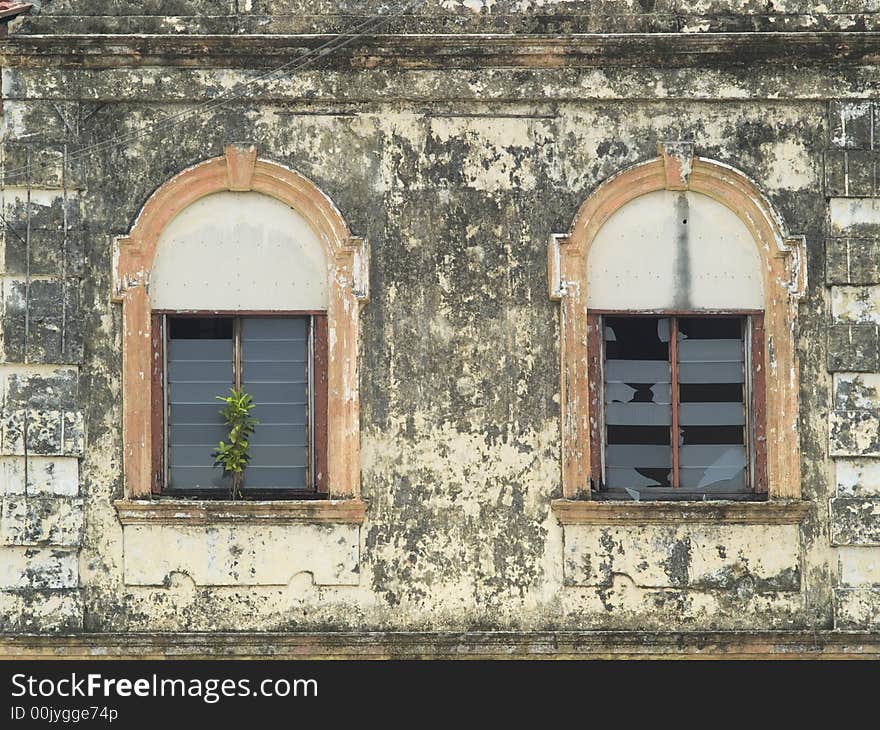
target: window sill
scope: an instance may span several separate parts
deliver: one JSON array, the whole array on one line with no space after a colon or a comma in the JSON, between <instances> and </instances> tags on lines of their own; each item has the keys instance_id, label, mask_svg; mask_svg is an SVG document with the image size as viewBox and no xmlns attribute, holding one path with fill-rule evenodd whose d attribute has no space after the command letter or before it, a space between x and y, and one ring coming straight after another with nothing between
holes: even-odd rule
<instances>
[{"instance_id":1,"label":"window sill","mask_svg":"<svg viewBox=\"0 0 880 730\"><path fill-rule=\"evenodd\" d=\"M326 500L255 501L164 499L154 500L118 500L113 502L122 525L208 525L238 523L278 525L297 523L324 523L361 524L364 520L366 505L364 501L358 499L338 500Z\"/></svg>"},{"instance_id":2,"label":"window sill","mask_svg":"<svg viewBox=\"0 0 880 730\"><path fill-rule=\"evenodd\" d=\"M562 525L577 524L599 525L630 524L644 525L649 524L758 524L762 525L785 524L800 524L810 509L811 503L804 501L769 501L759 502L725 501L625 502L557 499L552 501L551 508Z\"/></svg>"}]
</instances>

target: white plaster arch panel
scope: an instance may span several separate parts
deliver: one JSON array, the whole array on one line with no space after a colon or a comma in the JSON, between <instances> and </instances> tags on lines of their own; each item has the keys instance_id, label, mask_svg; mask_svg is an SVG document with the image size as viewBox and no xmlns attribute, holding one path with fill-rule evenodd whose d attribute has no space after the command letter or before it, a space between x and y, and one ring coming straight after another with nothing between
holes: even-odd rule
<instances>
[{"instance_id":1,"label":"white plaster arch panel","mask_svg":"<svg viewBox=\"0 0 880 730\"><path fill-rule=\"evenodd\" d=\"M610 310L687 310L764 309L764 276L758 245L741 219L727 207L707 195L688 191L658 190L637 197L613 213L597 233L589 250L587 304L589 309Z\"/></svg>"},{"instance_id":2,"label":"white plaster arch panel","mask_svg":"<svg viewBox=\"0 0 880 730\"><path fill-rule=\"evenodd\" d=\"M324 247L305 218L281 201L258 192L217 192L200 199L180 212L160 234L149 282L149 294L152 308L176 310L323 310L328 308L328 264Z\"/></svg>"}]
</instances>

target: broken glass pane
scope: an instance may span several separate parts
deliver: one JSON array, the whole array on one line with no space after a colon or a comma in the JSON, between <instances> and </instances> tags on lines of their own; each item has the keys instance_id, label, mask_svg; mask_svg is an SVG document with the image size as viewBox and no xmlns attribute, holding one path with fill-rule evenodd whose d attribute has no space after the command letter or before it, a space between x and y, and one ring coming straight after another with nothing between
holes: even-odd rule
<instances>
[{"instance_id":1,"label":"broken glass pane","mask_svg":"<svg viewBox=\"0 0 880 730\"><path fill-rule=\"evenodd\" d=\"M606 403L654 403L671 404L671 384L667 383L615 383L606 383Z\"/></svg>"},{"instance_id":2,"label":"broken glass pane","mask_svg":"<svg viewBox=\"0 0 880 730\"><path fill-rule=\"evenodd\" d=\"M656 317L607 317L605 321L605 359L606 487L614 488L670 486L672 455L670 426L672 421L671 400L671 370L669 360L669 319Z\"/></svg>"},{"instance_id":3,"label":"broken glass pane","mask_svg":"<svg viewBox=\"0 0 880 730\"><path fill-rule=\"evenodd\" d=\"M745 371L744 366L744 319L740 317L681 317L679 321L678 358L680 473L680 486L684 489L704 489L708 491L732 491L746 489L747 482L746 424L744 394Z\"/></svg>"}]
</instances>

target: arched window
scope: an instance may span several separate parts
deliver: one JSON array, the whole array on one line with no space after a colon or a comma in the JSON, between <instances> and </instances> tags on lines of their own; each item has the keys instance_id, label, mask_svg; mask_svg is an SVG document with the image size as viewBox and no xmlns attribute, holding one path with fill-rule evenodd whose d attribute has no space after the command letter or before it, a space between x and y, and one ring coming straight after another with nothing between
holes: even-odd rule
<instances>
[{"instance_id":1,"label":"arched window","mask_svg":"<svg viewBox=\"0 0 880 730\"><path fill-rule=\"evenodd\" d=\"M229 146L225 154L180 173L150 197L128 237L116 241L114 297L123 304L123 431L126 498L160 495L228 498L232 493L229 475L213 463L218 442L228 438L217 397L227 395L232 387L242 388L256 402L252 414L259 422L250 443L250 461L236 490L241 496L255 498L327 496L354 497L359 495L359 452L357 354L359 310L367 295L367 248L365 242L352 236L336 207L312 183L291 170L256 158L256 148Z\"/></svg>"},{"instance_id":2,"label":"arched window","mask_svg":"<svg viewBox=\"0 0 880 730\"><path fill-rule=\"evenodd\" d=\"M757 189L741 174L722 164L692 156L690 144L661 145L661 156L609 179L582 205L569 236L554 236L550 248L551 296L561 300L563 497L639 500L796 498L800 496L797 424L797 367L793 338L797 300L804 287L802 241L784 236L781 224Z\"/></svg>"}]
</instances>

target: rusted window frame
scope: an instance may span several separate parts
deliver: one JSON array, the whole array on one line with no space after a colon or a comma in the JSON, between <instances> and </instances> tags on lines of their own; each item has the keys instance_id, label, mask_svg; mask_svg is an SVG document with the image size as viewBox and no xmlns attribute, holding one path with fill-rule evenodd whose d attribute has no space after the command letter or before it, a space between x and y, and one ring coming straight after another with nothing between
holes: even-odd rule
<instances>
[{"instance_id":1,"label":"rusted window frame","mask_svg":"<svg viewBox=\"0 0 880 730\"><path fill-rule=\"evenodd\" d=\"M309 456L307 462L310 487L297 489L243 489L240 499L249 500L274 499L311 499L328 497L327 478L328 336L327 312L322 310L172 310L154 309L151 313L151 425L152 469L151 492L156 496L188 498L228 499L228 492L219 488L197 488L167 489L167 450L170 445L167 424L168 389L166 383L168 338L167 317L216 318L234 318L233 374L235 386L240 387L241 370L240 323L242 317L309 317L309 409L308 442Z\"/></svg>"},{"instance_id":2,"label":"rusted window frame","mask_svg":"<svg viewBox=\"0 0 880 730\"><path fill-rule=\"evenodd\" d=\"M677 391L677 326L679 317L744 317L746 330L742 336L745 348L744 361L746 366L744 404L746 411L746 422L749 489L741 491L742 498L766 498L768 492L765 425L766 403L766 390L764 372L764 311L751 309L726 310L622 310L592 309L587 311L588 390L590 410L595 416L591 418L589 431L592 479L597 482L590 486L597 498L613 498L620 493L604 490L606 407L604 398L605 384L604 374L605 354L603 331L603 318L607 316L626 317L666 317L670 319L670 354L672 404L671 446L672 450L672 489L680 489L678 432L679 398ZM697 490L681 490L682 498L698 498L702 493ZM727 500L733 495L725 494ZM650 495L650 487L645 490Z\"/></svg>"}]
</instances>

